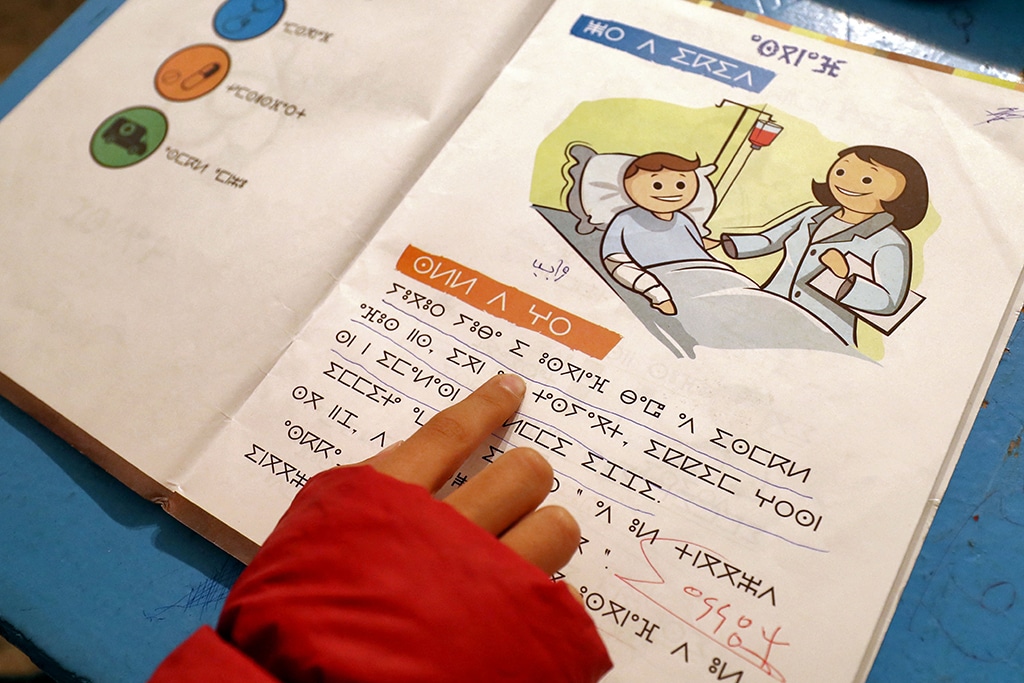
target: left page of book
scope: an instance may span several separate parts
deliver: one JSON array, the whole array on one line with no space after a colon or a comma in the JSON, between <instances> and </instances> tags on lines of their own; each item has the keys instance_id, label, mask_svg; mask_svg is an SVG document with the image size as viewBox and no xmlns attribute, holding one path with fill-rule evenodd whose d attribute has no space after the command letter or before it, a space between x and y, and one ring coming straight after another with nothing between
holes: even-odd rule
<instances>
[{"instance_id":1,"label":"left page of book","mask_svg":"<svg viewBox=\"0 0 1024 683\"><path fill-rule=\"evenodd\" d=\"M225 416L232 413L264 375L319 301L543 14L550 0L519 3L441 1L426 7L412 1L339 3L322 0L211 0L189 3L128 0L0 123L0 373L7 394L145 495L159 497Z\"/></svg>"}]
</instances>

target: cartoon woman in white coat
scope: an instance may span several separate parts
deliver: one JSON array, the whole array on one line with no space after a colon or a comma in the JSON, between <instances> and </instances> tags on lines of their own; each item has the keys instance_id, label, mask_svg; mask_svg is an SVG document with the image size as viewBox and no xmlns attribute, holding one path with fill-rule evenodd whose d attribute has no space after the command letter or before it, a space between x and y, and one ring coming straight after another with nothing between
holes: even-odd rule
<instances>
[{"instance_id":1,"label":"cartoon woman in white coat","mask_svg":"<svg viewBox=\"0 0 1024 683\"><path fill-rule=\"evenodd\" d=\"M813 197L820 203L757 234L722 234L722 249L732 258L749 258L784 250L783 259L762 289L792 301L822 321L846 344L855 344L857 312L887 315L899 310L909 290L912 263L911 244L903 233L921 223L928 208L928 188L926 175L917 160L902 152L886 147L863 145L842 150L830 168L825 182L812 182ZM809 283L827 269L843 281L832 298ZM854 272L858 264L866 264L868 271Z\"/></svg>"}]
</instances>

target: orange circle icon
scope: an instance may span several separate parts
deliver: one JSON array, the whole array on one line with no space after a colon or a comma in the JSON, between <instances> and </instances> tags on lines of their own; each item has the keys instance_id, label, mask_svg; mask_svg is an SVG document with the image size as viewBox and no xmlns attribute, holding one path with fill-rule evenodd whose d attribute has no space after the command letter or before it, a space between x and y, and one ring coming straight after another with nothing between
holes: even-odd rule
<instances>
[{"instance_id":1,"label":"orange circle icon","mask_svg":"<svg viewBox=\"0 0 1024 683\"><path fill-rule=\"evenodd\" d=\"M198 98L211 91L225 79L230 65L230 59L226 51L216 46L204 44L191 46L180 50L164 61L157 71L155 79L155 86L159 94L168 100L177 101L186 101Z\"/></svg>"}]
</instances>

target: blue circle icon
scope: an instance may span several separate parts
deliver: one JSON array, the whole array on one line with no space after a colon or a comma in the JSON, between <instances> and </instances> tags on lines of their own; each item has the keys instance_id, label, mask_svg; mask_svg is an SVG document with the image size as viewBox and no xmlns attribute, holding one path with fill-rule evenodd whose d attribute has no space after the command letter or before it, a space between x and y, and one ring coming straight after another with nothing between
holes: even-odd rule
<instances>
[{"instance_id":1,"label":"blue circle icon","mask_svg":"<svg viewBox=\"0 0 1024 683\"><path fill-rule=\"evenodd\" d=\"M238 41L254 38L263 34L275 26L285 12L285 0L227 0L218 9L214 18L214 28L217 34L226 39Z\"/></svg>"}]
</instances>

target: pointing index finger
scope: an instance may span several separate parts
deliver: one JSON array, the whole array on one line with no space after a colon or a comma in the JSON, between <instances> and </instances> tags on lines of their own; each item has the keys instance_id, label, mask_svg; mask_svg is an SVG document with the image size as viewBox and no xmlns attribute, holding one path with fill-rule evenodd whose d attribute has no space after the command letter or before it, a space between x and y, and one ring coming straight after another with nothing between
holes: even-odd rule
<instances>
[{"instance_id":1,"label":"pointing index finger","mask_svg":"<svg viewBox=\"0 0 1024 683\"><path fill-rule=\"evenodd\" d=\"M405 482L421 485L432 491L439 489L458 469L470 454L518 408L525 393L525 382L516 375L503 374L493 377L462 401L438 413L398 447L382 452L366 461L375 469Z\"/></svg>"}]
</instances>

